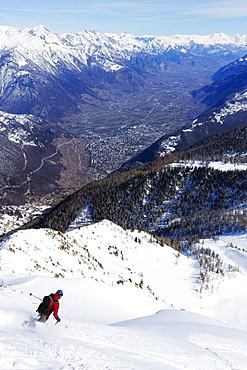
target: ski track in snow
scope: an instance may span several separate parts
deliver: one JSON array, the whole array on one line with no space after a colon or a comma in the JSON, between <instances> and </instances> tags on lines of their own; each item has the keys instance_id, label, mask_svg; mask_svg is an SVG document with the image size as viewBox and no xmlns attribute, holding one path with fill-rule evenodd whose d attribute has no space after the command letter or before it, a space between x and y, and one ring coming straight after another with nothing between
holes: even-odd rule
<instances>
[{"instance_id":1,"label":"ski track in snow","mask_svg":"<svg viewBox=\"0 0 247 370\"><path fill-rule=\"evenodd\" d=\"M66 321L66 325L56 326L37 324L36 328L25 327L21 329L17 328L16 333L12 332L9 336L11 343L6 343L6 334L0 333L0 347L1 351L0 364L0 369L103 369L121 370L138 369L146 369L150 370L161 369L184 369L197 370L202 369L235 370L247 369L247 341L238 340L228 336L228 327L225 333L225 337L219 336L219 330L217 326L211 328L212 333L203 332L204 328L199 325L194 329L192 324L189 330L186 324L181 324L180 329L174 333L169 324L166 334L159 333L158 329L143 331L133 329L91 324L80 324ZM186 341L183 339L191 332ZM244 365L236 365L240 363Z\"/></svg>"},{"instance_id":2,"label":"ski track in snow","mask_svg":"<svg viewBox=\"0 0 247 370\"><path fill-rule=\"evenodd\" d=\"M58 258L58 242L65 241L58 232L35 230L17 233L0 245L0 369L57 370L217 370L247 370L247 295L244 290L247 272L247 253L243 250L246 243L246 234L234 236L223 236L216 240L203 240L203 246L219 253L225 264L231 263L239 266L240 271L229 272L223 277L212 277L215 290L199 292L196 281L199 271L199 264L188 256L176 257L174 251L168 247L160 247L150 242L150 234L126 231L106 220L99 223L68 232L68 240L74 240L73 251L77 257L76 250L80 242L83 247L86 243L92 259L94 255L104 266L104 270L97 265L83 264L84 275L87 269L93 277L80 277L76 270L63 278L53 278L55 274L65 265L70 255L68 249L60 251ZM64 292L59 313L62 319L61 323L54 325L55 320L51 317L46 324L36 323L36 327L22 326L24 321L34 317L39 301L34 295L42 296L62 287ZM53 262L52 271L44 275L34 275L30 261L34 251L40 265L48 267L46 257ZM134 279L138 270L145 286L141 289L127 281L123 284L115 283L121 275L127 273ZM150 285L159 293L159 300L155 299L145 287L146 283ZM108 246L116 245L120 255L112 254L112 248ZM136 234L140 240L140 244L134 241ZM59 259L60 265L56 264L55 256ZM96 265L97 270L90 269Z\"/></svg>"}]
</instances>

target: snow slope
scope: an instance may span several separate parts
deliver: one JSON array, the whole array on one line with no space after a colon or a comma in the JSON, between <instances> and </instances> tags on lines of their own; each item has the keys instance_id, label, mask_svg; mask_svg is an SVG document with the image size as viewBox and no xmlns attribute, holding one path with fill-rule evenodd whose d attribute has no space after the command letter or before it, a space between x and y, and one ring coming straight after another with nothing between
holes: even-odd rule
<instances>
[{"instance_id":1,"label":"snow slope","mask_svg":"<svg viewBox=\"0 0 247 370\"><path fill-rule=\"evenodd\" d=\"M99 65L104 69L108 71L115 71L124 67L120 59L128 59L134 54L140 52L145 52L155 54L161 54L172 49L179 50L184 53L191 52L197 53L197 49L204 48L206 54L215 53L216 49L219 53L224 49L232 51L239 49L246 50L247 40L247 35L238 35L230 36L223 33L216 33L204 36L196 35L174 35L169 37L165 36L135 36L124 32L119 35L110 33L102 33L94 31L86 30L76 33L68 33L59 35L51 32L41 25L33 28L21 30L17 28L5 26L0 26L0 50L5 52L5 50L15 51L15 60L24 73L28 74L28 61L29 59L43 69L50 73L56 73L56 69L61 63L65 66L73 70L80 69L78 65L78 60L84 65L88 65L88 57L93 56Z\"/></svg>"},{"instance_id":2,"label":"snow slope","mask_svg":"<svg viewBox=\"0 0 247 370\"><path fill-rule=\"evenodd\" d=\"M199 262L192 256L182 255L170 247L159 245L152 236L143 232L126 230L104 219L101 223L86 226L63 234L47 229L18 231L0 245L0 369L89 369L98 370L141 369L238 370L247 369L247 318L246 307L247 295L244 289L246 283L247 259L246 235L222 236L217 239L201 241L201 246L214 250L223 260L224 276L212 273L209 280L214 289L200 289ZM64 292L59 313L62 320L60 324L54 326L55 320L51 317L46 324L37 323L36 327L22 326L23 321L33 317L39 301L35 296L41 297L62 288ZM233 270L229 265L236 266Z\"/></svg>"}]
</instances>

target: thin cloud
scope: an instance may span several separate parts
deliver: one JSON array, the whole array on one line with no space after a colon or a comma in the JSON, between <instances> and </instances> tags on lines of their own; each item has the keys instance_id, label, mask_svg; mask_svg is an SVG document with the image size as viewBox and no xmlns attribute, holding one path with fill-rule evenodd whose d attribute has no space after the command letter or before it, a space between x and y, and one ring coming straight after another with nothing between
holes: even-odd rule
<instances>
[{"instance_id":1,"label":"thin cloud","mask_svg":"<svg viewBox=\"0 0 247 370\"><path fill-rule=\"evenodd\" d=\"M7 7L0 7L0 10L9 11L25 12L30 12L37 11L36 7L35 9L33 8L34 9L28 8L15 8L11 7L13 8Z\"/></svg>"},{"instance_id":2,"label":"thin cloud","mask_svg":"<svg viewBox=\"0 0 247 370\"><path fill-rule=\"evenodd\" d=\"M17 12L26 12L30 13L35 12L41 14L49 13L64 14L82 13L91 14L119 16L127 15L131 16L148 17L152 14L161 15L165 15L174 14L178 13L178 6L181 11L184 7L184 11L187 7L182 0L176 0L172 5L168 4L158 3L160 2L152 3L138 2L138 1L134 3L130 2L118 1L99 1L91 2L91 1L80 3L72 3L69 8L67 3L65 7L56 8L52 6L52 4L41 7L14 7L0 6L0 11Z\"/></svg>"},{"instance_id":3,"label":"thin cloud","mask_svg":"<svg viewBox=\"0 0 247 370\"><path fill-rule=\"evenodd\" d=\"M48 8L15 8L1 7L0 5L0 11L22 12L26 12L31 13L31 12L36 13L58 13L56 14L63 13L82 13L86 11L85 9L64 9Z\"/></svg>"},{"instance_id":4,"label":"thin cloud","mask_svg":"<svg viewBox=\"0 0 247 370\"><path fill-rule=\"evenodd\" d=\"M243 17L247 16L247 3L242 1L237 1L232 0L234 1L219 1L211 3L207 3L197 4L186 11L185 14L189 15L202 16L213 18L234 18Z\"/></svg>"},{"instance_id":5,"label":"thin cloud","mask_svg":"<svg viewBox=\"0 0 247 370\"><path fill-rule=\"evenodd\" d=\"M108 1L110 2L94 2L86 4L82 3L79 4L80 8L86 10L95 10L103 13L122 14L147 14L161 12L161 13L177 11L177 4L178 0L176 0L176 4L172 5L160 3L155 3L135 2ZM186 9L185 5L183 9Z\"/></svg>"}]
</instances>

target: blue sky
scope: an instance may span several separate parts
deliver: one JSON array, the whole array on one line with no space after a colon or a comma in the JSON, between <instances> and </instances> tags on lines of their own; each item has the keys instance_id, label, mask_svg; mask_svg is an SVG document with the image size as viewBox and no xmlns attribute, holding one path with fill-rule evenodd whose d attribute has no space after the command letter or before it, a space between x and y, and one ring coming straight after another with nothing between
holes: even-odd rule
<instances>
[{"instance_id":1,"label":"blue sky","mask_svg":"<svg viewBox=\"0 0 247 370\"><path fill-rule=\"evenodd\" d=\"M132 2L124 0L35 0L0 0L0 25L14 26L21 29L34 27L42 24L51 31L56 33L71 32L77 32L86 29L102 32L111 32L116 33L127 32L133 35L146 35L169 36L175 34L194 34L203 35L217 32L223 32L230 35L239 34L247 34L247 0L217 0L213 1L187 0L137 0Z\"/></svg>"}]
</instances>

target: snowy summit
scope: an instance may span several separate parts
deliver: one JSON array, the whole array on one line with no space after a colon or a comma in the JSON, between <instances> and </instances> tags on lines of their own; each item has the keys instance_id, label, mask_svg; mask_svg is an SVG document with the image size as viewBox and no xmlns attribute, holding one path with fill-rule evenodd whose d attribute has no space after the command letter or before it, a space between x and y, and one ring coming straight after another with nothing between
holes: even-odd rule
<instances>
[{"instance_id":1,"label":"snowy summit","mask_svg":"<svg viewBox=\"0 0 247 370\"><path fill-rule=\"evenodd\" d=\"M157 55L161 54L172 49L178 50L184 53L191 52L196 53L201 48L205 48L205 54L219 52L225 47L234 51L234 49L241 49L246 50L247 40L247 35L238 35L230 36L223 33L216 33L204 36L196 35L151 36L136 36L125 33L118 34L108 33L102 33L94 31L86 30L76 33L65 33L59 35L48 30L42 25L30 29L28 28L21 30L17 28L5 26L0 26L0 49L4 52L8 49L21 69L28 64L28 59L32 60L37 66L50 73L55 73L55 68L61 64L73 70L80 69L79 64L87 66L89 56L93 57L101 67L107 71L115 71L124 66L120 59L128 59L137 53L149 53Z\"/></svg>"}]
</instances>

